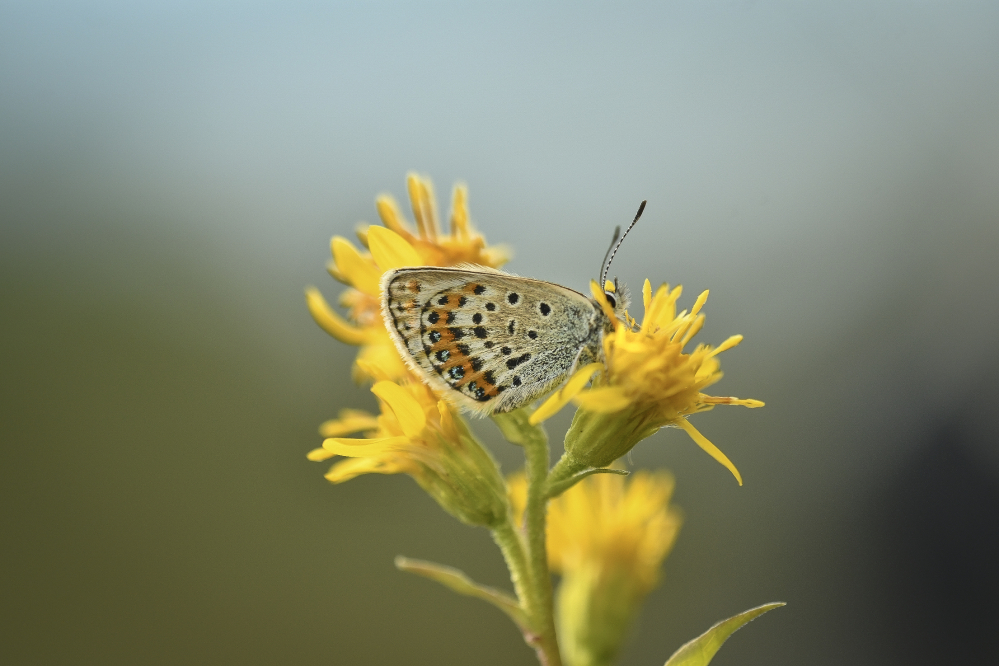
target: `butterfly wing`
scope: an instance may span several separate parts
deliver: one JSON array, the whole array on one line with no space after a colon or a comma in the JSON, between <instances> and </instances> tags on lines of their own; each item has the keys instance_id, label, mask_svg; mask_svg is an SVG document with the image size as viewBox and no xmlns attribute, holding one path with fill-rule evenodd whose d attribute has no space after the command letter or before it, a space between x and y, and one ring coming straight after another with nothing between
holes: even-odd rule
<instances>
[{"instance_id":1,"label":"butterfly wing","mask_svg":"<svg viewBox=\"0 0 999 666\"><path fill-rule=\"evenodd\" d=\"M479 414L510 411L530 402L564 381L576 365L583 349L595 354L605 316L582 294L558 285L475 266L455 268L401 268L384 274L381 284L383 319L398 349L410 368L450 401Z\"/></svg>"}]
</instances>

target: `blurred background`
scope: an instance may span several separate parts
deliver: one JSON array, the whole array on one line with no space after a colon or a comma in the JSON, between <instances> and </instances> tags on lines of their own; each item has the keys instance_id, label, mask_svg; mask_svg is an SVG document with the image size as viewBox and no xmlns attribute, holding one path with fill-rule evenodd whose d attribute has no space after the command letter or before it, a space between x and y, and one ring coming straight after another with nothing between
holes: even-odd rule
<instances>
[{"instance_id":1,"label":"blurred background","mask_svg":"<svg viewBox=\"0 0 999 666\"><path fill-rule=\"evenodd\" d=\"M316 284L332 302L343 288L325 274L329 238L375 220L374 196L388 191L404 202L407 170L430 175L446 212L454 181L468 182L472 218L489 240L514 246L511 271L581 289L595 276L614 225L629 222L640 199L650 204L612 269L626 283L683 283L685 304L710 287L704 342L745 334L743 345L724 355L720 394L765 399L765 410L722 409L697 417L695 425L733 459L747 481L743 488L678 430L661 433L634 449L633 465L673 469L686 524L624 657L626 665L656 664L717 620L770 600L790 604L733 636L714 664L997 664L999 623L999 346L999 7L994 3L530 3L6 3L0 9L0 636L5 663L62 664L533 664L535 660L510 622L490 607L393 569L395 554L450 563L488 584L505 585L505 569L486 532L450 520L406 477L366 477L332 487L304 454L319 443L316 426L345 406L372 408L371 394L348 379L354 351L323 334L306 312L302 289ZM520 454L485 420L475 424L507 472L519 468ZM548 428L558 442L569 419L565 413Z\"/></svg>"}]
</instances>

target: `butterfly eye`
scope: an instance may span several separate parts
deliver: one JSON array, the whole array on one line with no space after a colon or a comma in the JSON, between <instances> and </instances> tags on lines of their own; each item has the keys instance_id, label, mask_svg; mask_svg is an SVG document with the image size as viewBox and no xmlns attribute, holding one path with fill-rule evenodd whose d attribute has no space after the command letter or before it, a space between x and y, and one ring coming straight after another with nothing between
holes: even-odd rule
<instances>
[{"instance_id":1,"label":"butterfly eye","mask_svg":"<svg viewBox=\"0 0 999 666\"><path fill-rule=\"evenodd\" d=\"M613 292L608 291L604 291L605 295L612 309L616 307L616 299Z\"/></svg>"}]
</instances>

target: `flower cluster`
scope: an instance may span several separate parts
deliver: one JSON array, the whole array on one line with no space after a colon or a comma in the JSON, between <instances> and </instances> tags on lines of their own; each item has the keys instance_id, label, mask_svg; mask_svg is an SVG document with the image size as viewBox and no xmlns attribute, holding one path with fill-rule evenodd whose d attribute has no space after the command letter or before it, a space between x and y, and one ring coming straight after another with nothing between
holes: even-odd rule
<instances>
[{"instance_id":1,"label":"flower cluster","mask_svg":"<svg viewBox=\"0 0 999 666\"><path fill-rule=\"evenodd\" d=\"M652 473L640 471L627 478L613 474L597 474L583 480L549 503L548 514L547 551L551 570L563 576L555 598L561 651L570 664L608 664L614 661L644 598L658 584L662 562L673 546L682 521L679 511L669 504L674 485L672 476L665 472ZM523 509L527 483L522 474L508 479L513 509L518 516Z\"/></svg>"},{"instance_id":2,"label":"flower cluster","mask_svg":"<svg viewBox=\"0 0 999 666\"><path fill-rule=\"evenodd\" d=\"M322 447L308 453L309 460L320 461L339 456L349 458L334 464L325 477L333 483L340 483L367 473L407 473L445 509L468 524L494 526L506 520L507 508L504 483L494 460L472 435L463 421L454 414L447 403L436 398L426 385L410 382L401 384L382 379L370 389L377 396L381 409L378 417L356 410L345 410L339 419L325 422L320 429L327 436ZM341 435L363 432L364 438L345 438Z\"/></svg>"},{"instance_id":3,"label":"flower cluster","mask_svg":"<svg viewBox=\"0 0 999 666\"><path fill-rule=\"evenodd\" d=\"M625 454L638 442L667 425L683 428L697 444L731 471L741 485L741 476L730 460L686 419L687 415L708 410L719 404L759 407L765 403L757 400L710 396L701 392L723 377L717 355L739 344L743 336L732 336L717 347L701 344L688 354L684 350L704 324L704 314L700 312L708 296L707 290L699 296L690 311L676 312L676 303L683 289L663 285L653 295L650 282L646 280L643 287L644 317L640 325L631 319L626 323L616 319L603 291L594 283L591 290L614 324L614 331L604 336L603 361L582 367L564 386L537 409L531 418L531 423L539 423L554 414L571 400L579 406L566 440L567 470L606 466ZM592 378L591 388L585 388Z\"/></svg>"},{"instance_id":4,"label":"flower cluster","mask_svg":"<svg viewBox=\"0 0 999 666\"><path fill-rule=\"evenodd\" d=\"M439 226L432 185L428 179L410 173L406 182L415 219L415 227L405 220L395 200L387 194L376 198L376 207L384 226L371 225L358 230L358 237L367 251L360 251L346 239L335 235L331 241L332 260L327 269L333 277L350 287L340 296L340 304L349 312L346 320L332 309L317 289L311 288L306 291L307 303L312 316L323 329L341 342L361 347L353 369L356 380L398 380L408 376L408 371L390 339L382 320L379 302L379 280L385 271L404 266L448 266L470 263L497 268L509 260L509 251L501 246L488 246L483 236L473 228L467 208L467 192L464 186L456 186L453 194L450 233L444 233Z\"/></svg>"}]
</instances>

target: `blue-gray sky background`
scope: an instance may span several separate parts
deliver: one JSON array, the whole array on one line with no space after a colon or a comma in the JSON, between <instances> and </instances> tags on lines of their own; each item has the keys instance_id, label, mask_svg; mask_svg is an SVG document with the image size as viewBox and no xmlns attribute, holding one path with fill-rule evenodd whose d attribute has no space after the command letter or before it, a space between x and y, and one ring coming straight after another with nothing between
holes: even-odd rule
<instances>
[{"instance_id":1,"label":"blue-gray sky background","mask_svg":"<svg viewBox=\"0 0 999 666\"><path fill-rule=\"evenodd\" d=\"M740 467L744 488L677 431L661 433L635 449L633 464L673 469L686 524L625 656L626 665L655 664L720 618L773 599L790 602L733 637L714 664L906 664L997 659L994 632L999 623L999 448L997 444L999 232L999 7L991 3L492 3L38 3L0 4L0 363L2 644L16 663L532 663L533 657L500 613L393 570L394 554L443 561L499 586L505 571L486 534L449 520L406 477L362 478L333 488L303 455L319 442L315 427L343 406L372 406L371 395L348 380L352 351L326 337L307 316L302 289L317 284L332 301L341 289L324 271L330 237L376 219L372 200L385 191L403 200L407 170L433 177L444 210L455 180L469 184L472 219L490 240L515 246L511 271L583 289L598 267L614 225L629 222L640 199L650 203L612 270L636 290L643 279L684 284L686 302L708 288L706 342L742 332L744 345L724 355L720 393L765 399L765 410L715 410L695 422ZM485 422L478 424L506 471L516 469L519 455ZM568 421L565 415L549 429L557 441Z\"/></svg>"}]
</instances>

